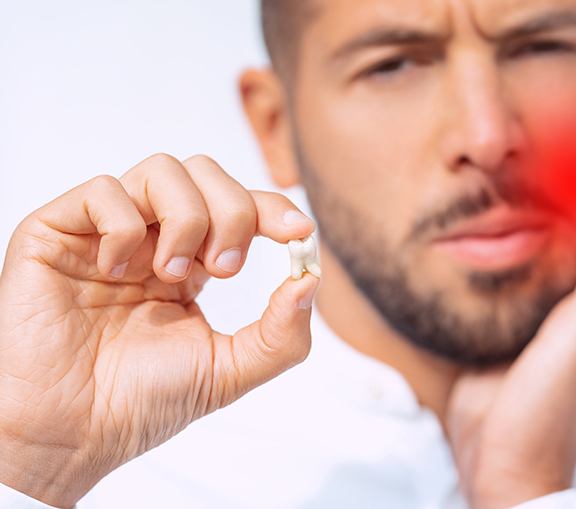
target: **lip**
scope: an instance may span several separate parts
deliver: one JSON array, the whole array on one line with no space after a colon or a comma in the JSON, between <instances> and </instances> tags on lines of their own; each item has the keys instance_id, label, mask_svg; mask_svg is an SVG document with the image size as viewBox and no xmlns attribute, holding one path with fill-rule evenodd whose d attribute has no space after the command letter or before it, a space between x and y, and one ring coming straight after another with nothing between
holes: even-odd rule
<instances>
[{"instance_id":1,"label":"lip","mask_svg":"<svg viewBox=\"0 0 576 509\"><path fill-rule=\"evenodd\" d=\"M547 245L550 238L552 225L550 219L542 214L526 213L520 213L499 207L479 217L462 223L444 235L433 240L433 246L444 254L450 256L457 262L479 270L505 270L525 264L539 254Z\"/></svg>"}]
</instances>

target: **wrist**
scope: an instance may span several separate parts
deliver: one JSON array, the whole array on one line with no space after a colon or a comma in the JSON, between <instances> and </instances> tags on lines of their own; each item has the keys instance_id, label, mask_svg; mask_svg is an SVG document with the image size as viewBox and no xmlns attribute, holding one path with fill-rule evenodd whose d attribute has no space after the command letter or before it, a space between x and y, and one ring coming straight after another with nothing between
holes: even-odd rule
<instances>
[{"instance_id":1,"label":"wrist","mask_svg":"<svg viewBox=\"0 0 576 509\"><path fill-rule=\"evenodd\" d=\"M90 484L81 465L83 464L78 451L73 451L57 446L45 446L17 441L4 434L0 434L0 483L48 505L65 509L72 508L76 503L95 483Z\"/></svg>"}]
</instances>

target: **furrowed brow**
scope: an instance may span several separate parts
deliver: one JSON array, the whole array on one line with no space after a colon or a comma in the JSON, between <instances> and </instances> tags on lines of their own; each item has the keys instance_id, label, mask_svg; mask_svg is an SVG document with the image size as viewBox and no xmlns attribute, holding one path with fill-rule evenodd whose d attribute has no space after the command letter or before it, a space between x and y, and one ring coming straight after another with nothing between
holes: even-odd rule
<instances>
[{"instance_id":1,"label":"furrowed brow","mask_svg":"<svg viewBox=\"0 0 576 509\"><path fill-rule=\"evenodd\" d=\"M378 27L362 34L346 42L333 53L331 58L335 60L341 60L361 50L376 47L392 45L402 45L417 44L436 43L445 39L445 37L435 33L420 30L407 27Z\"/></svg>"},{"instance_id":2,"label":"furrowed brow","mask_svg":"<svg viewBox=\"0 0 576 509\"><path fill-rule=\"evenodd\" d=\"M572 27L576 27L576 10L563 10L546 13L519 25L505 30L491 39L520 39L546 32Z\"/></svg>"}]
</instances>

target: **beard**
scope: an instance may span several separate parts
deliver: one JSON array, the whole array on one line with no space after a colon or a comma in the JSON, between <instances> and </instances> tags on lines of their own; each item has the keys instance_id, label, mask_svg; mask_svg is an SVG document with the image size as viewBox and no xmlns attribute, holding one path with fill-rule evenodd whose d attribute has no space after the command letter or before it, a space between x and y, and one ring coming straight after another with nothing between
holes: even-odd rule
<instances>
[{"instance_id":1,"label":"beard","mask_svg":"<svg viewBox=\"0 0 576 509\"><path fill-rule=\"evenodd\" d=\"M474 313L465 312L454 303L449 288L422 289L422 285L413 285L414 271L402 262L405 258L403 250L391 250L382 227L375 221L346 202L306 164L302 153L298 154L304 186L322 238L327 246L348 273L357 289L366 297L392 329L414 345L458 364L476 367L483 367L511 361L517 357L537 333L544 320L559 301L573 290L576 276L572 266L567 270L568 276L559 272L554 277L532 264L501 272L469 272L464 275L466 289L479 305L474 308ZM543 200L529 190L523 189L515 182L499 182L497 197L487 189L480 190L475 196L465 196L439 213L428 216L415 224L408 241L415 242L432 227L444 228L458 220L475 216L491 209L497 202L520 206L541 204ZM529 282L531 290L525 288Z\"/></svg>"}]
</instances>

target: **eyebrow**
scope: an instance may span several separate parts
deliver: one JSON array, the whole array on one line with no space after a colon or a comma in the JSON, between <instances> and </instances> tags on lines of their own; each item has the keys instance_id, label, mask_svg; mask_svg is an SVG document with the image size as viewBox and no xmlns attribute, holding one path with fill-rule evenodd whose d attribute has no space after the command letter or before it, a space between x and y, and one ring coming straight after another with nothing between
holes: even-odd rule
<instances>
[{"instance_id":1,"label":"eyebrow","mask_svg":"<svg viewBox=\"0 0 576 509\"><path fill-rule=\"evenodd\" d=\"M330 58L337 60L341 60L363 49L392 45L402 45L436 43L446 41L448 36L433 32L414 28L398 26L400 27L378 27L368 31L350 40L334 51ZM493 36L485 35L490 41L519 39L540 33L572 26L576 26L576 9L551 12L527 21L518 26L507 29Z\"/></svg>"},{"instance_id":2,"label":"eyebrow","mask_svg":"<svg viewBox=\"0 0 576 509\"><path fill-rule=\"evenodd\" d=\"M336 60L342 59L352 54L364 49L389 45L402 45L432 43L441 41L447 38L438 34L421 30L404 27L378 27L361 34L357 37L352 39L341 46L332 54L332 58Z\"/></svg>"},{"instance_id":3,"label":"eyebrow","mask_svg":"<svg viewBox=\"0 0 576 509\"><path fill-rule=\"evenodd\" d=\"M519 39L540 33L569 27L576 26L576 10L570 9L551 12L534 18L517 26L505 30L499 35L487 37L491 40L498 39Z\"/></svg>"}]
</instances>

